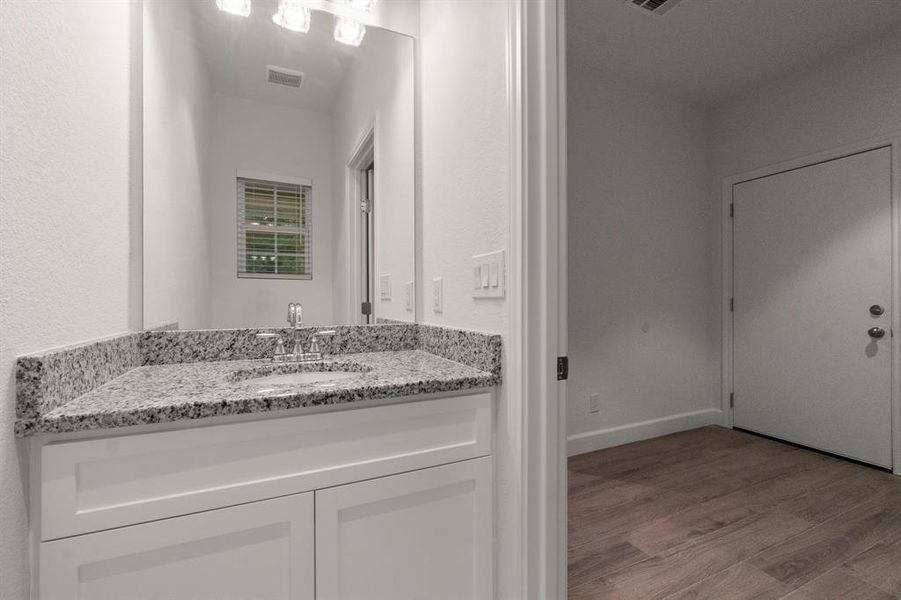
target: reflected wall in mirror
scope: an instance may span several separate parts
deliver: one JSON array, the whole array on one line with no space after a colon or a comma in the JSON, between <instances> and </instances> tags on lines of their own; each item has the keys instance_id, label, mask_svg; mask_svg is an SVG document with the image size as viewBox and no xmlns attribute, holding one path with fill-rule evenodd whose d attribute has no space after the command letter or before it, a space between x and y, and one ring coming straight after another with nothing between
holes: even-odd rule
<instances>
[{"instance_id":1,"label":"reflected wall in mirror","mask_svg":"<svg viewBox=\"0 0 901 600\"><path fill-rule=\"evenodd\" d=\"M254 0L248 17L217 9L217 0L145 0L143 7L143 146L144 327L215 328L283 326L290 301L303 304L305 325L374 323L378 319L414 321L414 51L411 37L367 25L359 47L337 41L336 16L323 10L312 10L307 33L279 26L279 0Z\"/></svg>"}]
</instances>

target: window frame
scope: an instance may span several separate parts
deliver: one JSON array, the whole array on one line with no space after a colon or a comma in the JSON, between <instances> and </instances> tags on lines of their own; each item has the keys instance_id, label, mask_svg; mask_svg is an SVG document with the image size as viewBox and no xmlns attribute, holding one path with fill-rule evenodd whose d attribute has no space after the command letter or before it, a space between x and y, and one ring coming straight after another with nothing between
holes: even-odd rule
<instances>
[{"instance_id":1,"label":"window frame","mask_svg":"<svg viewBox=\"0 0 901 600\"><path fill-rule=\"evenodd\" d=\"M238 279L313 280L312 254L313 240L313 179L300 177L239 170L236 173L234 182L236 215L236 275ZM301 210L307 213L307 227L249 226L241 218L246 212L246 199L238 193L242 180L252 180L274 185L295 185L309 188L305 204ZM297 233L304 235L309 239L309 254L304 256L306 272L302 274L292 273L274 273L250 272L246 270L247 251L245 246L242 254L242 238L249 231L270 232L276 234L280 232ZM274 243L274 256L278 256L277 243Z\"/></svg>"}]
</instances>

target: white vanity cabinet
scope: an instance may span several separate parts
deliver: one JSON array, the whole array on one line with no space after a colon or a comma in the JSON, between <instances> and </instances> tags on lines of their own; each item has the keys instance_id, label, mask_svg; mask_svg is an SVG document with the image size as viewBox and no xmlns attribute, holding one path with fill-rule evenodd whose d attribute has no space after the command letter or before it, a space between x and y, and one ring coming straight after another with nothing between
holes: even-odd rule
<instances>
[{"instance_id":1,"label":"white vanity cabinet","mask_svg":"<svg viewBox=\"0 0 901 600\"><path fill-rule=\"evenodd\" d=\"M32 522L38 542L36 599L55 600L303 599L490 598L492 586L492 393L483 391L333 412L302 414L205 426L85 439L52 438L35 441L37 491Z\"/></svg>"}]
</instances>

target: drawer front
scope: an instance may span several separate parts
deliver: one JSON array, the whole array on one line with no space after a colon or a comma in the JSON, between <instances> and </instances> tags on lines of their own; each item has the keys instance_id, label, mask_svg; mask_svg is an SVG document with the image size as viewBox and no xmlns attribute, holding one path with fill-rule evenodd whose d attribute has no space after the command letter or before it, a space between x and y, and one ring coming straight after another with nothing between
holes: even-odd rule
<instances>
[{"instance_id":1,"label":"drawer front","mask_svg":"<svg viewBox=\"0 0 901 600\"><path fill-rule=\"evenodd\" d=\"M315 596L314 549L314 507L313 492L290 496L48 542L40 543L39 595L47 600L150 600L173 599L209 600L313 600Z\"/></svg>"},{"instance_id":2,"label":"drawer front","mask_svg":"<svg viewBox=\"0 0 901 600\"><path fill-rule=\"evenodd\" d=\"M53 539L342 484L491 454L492 426L491 392L329 413L296 416L172 431L44 445L41 456L41 540Z\"/></svg>"}]
</instances>

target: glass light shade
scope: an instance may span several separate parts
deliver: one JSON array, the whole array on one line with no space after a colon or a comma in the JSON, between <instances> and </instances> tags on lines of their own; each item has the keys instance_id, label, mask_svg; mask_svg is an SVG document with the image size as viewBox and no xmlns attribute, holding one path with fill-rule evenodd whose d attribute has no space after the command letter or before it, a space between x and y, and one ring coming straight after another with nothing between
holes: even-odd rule
<instances>
[{"instance_id":1,"label":"glass light shade","mask_svg":"<svg viewBox=\"0 0 901 600\"><path fill-rule=\"evenodd\" d=\"M378 0L345 0L345 3L352 8L362 11L367 12L371 11L371 10Z\"/></svg>"},{"instance_id":2,"label":"glass light shade","mask_svg":"<svg viewBox=\"0 0 901 600\"><path fill-rule=\"evenodd\" d=\"M305 33L309 32L311 21L311 13L310 9L303 5L302 0L280 0L278 11L272 18L273 22L282 27L291 31Z\"/></svg>"},{"instance_id":3,"label":"glass light shade","mask_svg":"<svg viewBox=\"0 0 901 600\"><path fill-rule=\"evenodd\" d=\"M353 46L359 46L364 38L366 30L364 25L360 22L355 20L342 17L336 17L336 23L334 33L334 39L339 42Z\"/></svg>"},{"instance_id":4,"label":"glass light shade","mask_svg":"<svg viewBox=\"0 0 901 600\"><path fill-rule=\"evenodd\" d=\"M251 0L216 0L217 7L222 11L244 17L249 16L251 11Z\"/></svg>"}]
</instances>

